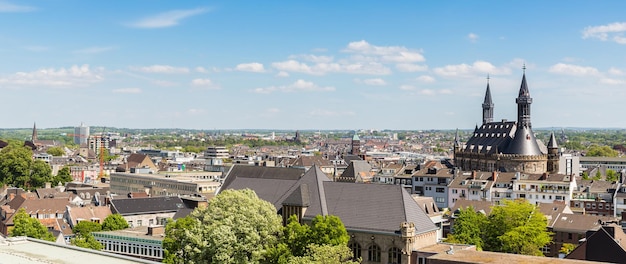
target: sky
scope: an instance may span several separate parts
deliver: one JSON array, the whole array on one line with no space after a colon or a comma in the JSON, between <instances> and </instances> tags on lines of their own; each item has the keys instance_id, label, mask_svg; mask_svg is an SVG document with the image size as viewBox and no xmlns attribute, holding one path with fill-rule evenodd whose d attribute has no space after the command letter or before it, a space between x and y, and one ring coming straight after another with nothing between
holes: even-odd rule
<instances>
[{"instance_id":1,"label":"sky","mask_svg":"<svg viewBox=\"0 0 626 264\"><path fill-rule=\"evenodd\" d=\"M587 127L594 128L626 128L625 106L626 88L626 1L241 1L161 1L157 0L93 1L63 0L0 0L0 124L0 128L27 128L36 122L38 128L85 125L133 128L248 129L390 129L394 130L469 129L482 122L481 106L488 81L492 92L495 120L516 120L517 108L515 102L524 70L533 100L531 120L534 128Z\"/></svg>"}]
</instances>

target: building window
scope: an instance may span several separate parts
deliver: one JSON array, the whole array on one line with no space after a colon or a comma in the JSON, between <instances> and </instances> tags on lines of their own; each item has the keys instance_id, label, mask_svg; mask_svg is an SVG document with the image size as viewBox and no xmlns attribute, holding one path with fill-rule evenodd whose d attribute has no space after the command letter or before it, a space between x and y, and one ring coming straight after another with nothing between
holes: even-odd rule
<instances>
[{"instance_id":1,"label":"building window","mask_svg":"<svg viewBox=\"0 0 626 264\"><path fill-rule=\"evenodd\" d=\"M388 263L391 264L400 264L401 262L401 257L402 255L400 249L394 247L390 249L388 253Z\"/></svg>"},{"instance_id":2,"label":"building window","mask_svg":"<svg viewBox=\"0 0 626 264\"><path fill-rule=\"evenodd\" d=\"M444 188L438 187L437 189L436 187L436 192L439 193L444 193L444 191L445 193Z\"/></svg>"},{"instance_id":3,"label":"building window","mask_svg":"<svg viewBox=\"0 0 626 264\"><path fill-rule=\"evenodd\" d=\"M368 249L368 261L375 262L381 262L381 251L380 247L375 244L372 244Z\"/></svg>"},{"instance_id":4,"label":"building window","mask_svg":"<svg viewBox=\"0 0 626 264\"><path fill-rule=\"evenodd\" d=\"M437 203L443 203L445 202L445 198L443 197L436 197L435 199Z\"/></svg>"},{"instance_id":5,"label":"building window","mask_svg":"<svg viewBox=\"0 0 626 264\"><path fill-rule=\"evenodd\" d=\"M361 257L361 245L356 242L354 242L349 245L349 246L353 254L353 258L356 259L362 258Z\"/></svg>"},{"instance_id":6,"label":"building window","mask_svg":"<svg viewBox=\"0 0 626 264\"><path fill-rule=\"evenodd\" d=\"M452 192L453 194L457 194L458 192L458 190L457 189L453 189Z\"/></svg>"}]
</instances>

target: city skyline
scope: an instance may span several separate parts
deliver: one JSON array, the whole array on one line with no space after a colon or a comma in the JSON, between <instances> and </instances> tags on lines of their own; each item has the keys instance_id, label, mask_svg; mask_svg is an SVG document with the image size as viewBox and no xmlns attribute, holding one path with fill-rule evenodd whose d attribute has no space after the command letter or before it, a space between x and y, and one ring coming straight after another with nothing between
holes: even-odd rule
<instances>
[{"instance_id":1,"label":"city skyline","mask_svg":"<svg viewBox=\"0 0 626 264\"><path fill-rule=\"evenodd\" d=\"M622 1L590 2L538 1L512 2L487 1L475 2L397 2L392 5L375 1L325 2L266 2L196 1L192 2L138 1L87 2L81 1L0 1L0 15L3 19L0 36L0 55L5 63L0 65L0 89L5 100L0 105L0 128L30 127L35 121L38 128L90 125L137 128L235 129L390 129L395 130L470 129L481 122L481 106L488 80L494 103L494 120L516 120L516 101L524 66L532 100L532 127L626 128L626 119L621 118L620 104L626 93L626 35L626 21L620 11L626 7Z\"/></svg>"}]
</instances>

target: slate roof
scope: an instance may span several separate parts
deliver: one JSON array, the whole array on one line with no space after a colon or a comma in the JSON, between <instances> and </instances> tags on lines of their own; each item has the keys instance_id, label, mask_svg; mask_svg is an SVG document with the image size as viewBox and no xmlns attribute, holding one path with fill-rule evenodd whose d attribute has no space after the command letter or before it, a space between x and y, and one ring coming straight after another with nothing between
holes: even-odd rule
<instances>
[{"instance_id":1,"label":"slate roof","mask_svg":"<svg viewBox=\"0 0 626 264\"><path fill-rule=\"evenodd\" d=\"M353 178L357 179L363 171L368 173L370 172L372 168L370 164L366 161L360 160L353 160L348 166L341 176L343 178Z\"/></svg>"},{"instance_id":2,"label":"slate roof","mask_svg":"<svg viewBox=\"0 0 626 264\"><path fill-rule=\"evenodd\" d=\"M502 153L509 154L532 155L541 155L546 153L542 151L534 135L534 133L530 127L518 127L512 139L508 145L507 148L502 151Z\"/></svg>"},{"instance_id":3,"label":"slate roof","mask_svg":"<svg viewBox=\"0 0 626 264\"><path fill-rule=\"evenodd\" d=\"M308 168L314 165L314 164L323 167L332 167L333 165L330 161L325 159L320 156L300 156L300 157L293 161L290 165L292 167L304 167Z\"/></svg>"},{"instance_id":4,"label":"slate roof","mask_svg":"<svg viewBox=\"0 0 626 264\"><path fill-rule=\"evenodd\" d=\"M228 173L220 190L229 189L237 190L249 188L254 190L260 198L273 204L276 208L280 208L282 201L287 197L282 197L304 174L304 169L296 168L267 167L243 165L234 165Z\"/></svg>"},{"instance_id":5,"label":"slate roof","mask_svg":"<svg viewBox=\"0 0 626 264\"><path fill-rule=\"evenodd\" d=\"M399 227L402 222L414 222L418 234L432 231L437 229L428 216L422 211L420 207L412 198L408 192L398 185L361 184L333 182L316 166L312 166L298 181L269 178L249 178L239 177L228 185L224 185L224 189L240 189L249 188L255 191L259 197L274 204L280 213L284 203L309 203L308 207L303 218L311 219L318 215L336 215L340 218L348 230L355 231L370 231L392 233L399 232ZM308 202L304 195L309 192ZM291 181L289 188L284 187Z\"/></svg>"},{"instance_id":6,"label":"slate roof","mask_svg":"<svg viewBox=\"0 0 626 264\"><path fill-rule=\"evenodd\" d=\"M516 123L509 121L502 121L500 122L494 122L483 124L477 129L474 132L471 138L467 142L465 146L464 152L492 154L501 152L507 149L509 143L512 139L515 133Z\"/></svg>"},{"instance_id":7,"label":"slate roof","mask_svg":"<svg viewBox=\"0 0 626 264\"><path fill-rule=\"evenodd\" d=\"M178 197L166 196L168 197L131 198L129 199L115 199L111 200L111 211L114 213L118 213L122 215L133 215L166 212L175 212L185 207L183 201Z\"/></svg>"},{"instance_id":8,"label":"slate roof","mask_svg":"<svg viewBox=\"0 0 626 264\"><path fill-rule=\"evenodd\" d=\"M552 227L554 231L558 231L574 233L584 233L590 230L598 230L601 226L598 222L598 220L602 220L604 222L616 220L611 217L599 216L576 214L562 214L556 218Z\"/></svg>"}]
</instances>

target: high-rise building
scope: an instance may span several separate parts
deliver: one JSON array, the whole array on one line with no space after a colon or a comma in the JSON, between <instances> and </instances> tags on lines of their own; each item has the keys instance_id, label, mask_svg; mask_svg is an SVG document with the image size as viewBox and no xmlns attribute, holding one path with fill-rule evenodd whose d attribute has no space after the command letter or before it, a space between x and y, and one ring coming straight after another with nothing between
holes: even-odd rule
<instances>
[{"instance_id":1,"label":"high-rise building","mask_svg":"<svg viewBox=\"0 0 626 264\"><path fill-rule=\"evenodd\" d=\"M87 144L89 139L89 126L85 126L85 124L81 122L81 124L79 127L75 127L74 138L74 143L80 145Z\"/></svg>"}]
</instances>

